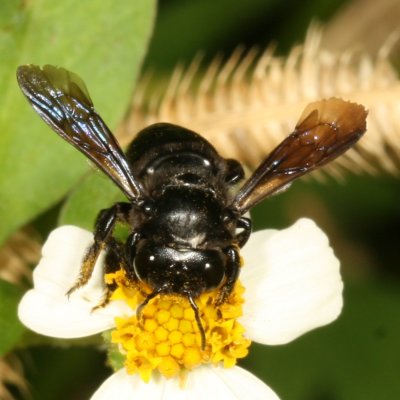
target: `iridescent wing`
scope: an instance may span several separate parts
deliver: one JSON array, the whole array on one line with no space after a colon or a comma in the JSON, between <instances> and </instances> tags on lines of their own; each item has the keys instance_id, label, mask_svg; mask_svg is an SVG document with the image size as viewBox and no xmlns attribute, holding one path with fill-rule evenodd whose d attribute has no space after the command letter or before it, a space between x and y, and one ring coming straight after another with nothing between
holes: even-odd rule
<instances>
[{"instance_id":1,"label":"iridescent wing","mask_svg":"<svg viewBox=\"0 0 400 400\"><path fill-rule=\"evenodd\" d=\"M17 80L22 91L38 114L56 133L83 153L116 183L132 202L144 197L144 193L140 184L134 177L124 154L116 140L102 119L96 112L85 85L79 76L62 68L46 65L42 68L34 65L23 65L17 69Z\"/></svg>"},{"instance_id":2,"label":"iridescent wing","mask_svg":"<svg viewBox=\"0 0 400 400\"><path fill-rule=\"evenodd\" d=\"M276 148L268 156L245 183L236 195L231 205L233 209L241 215L268 196L282 189L295 179L335 159L356 143L365 132L367 111L360 105L335 98L313 102L307 106L293 132Z\"/></svg>"}]
</instances>

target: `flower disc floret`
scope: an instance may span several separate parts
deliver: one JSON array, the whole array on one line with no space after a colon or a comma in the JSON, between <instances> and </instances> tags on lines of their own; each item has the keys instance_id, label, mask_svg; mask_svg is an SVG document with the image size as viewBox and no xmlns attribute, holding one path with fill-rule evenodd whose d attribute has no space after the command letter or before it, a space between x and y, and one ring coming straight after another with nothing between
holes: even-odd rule
<instances>
[{"instance_id":1,"label":"flower disc floret","mask_svg":"<svg viewBox=\"0 0 400 400\"><path fill-rule=\"evenodd\" d=\"M143 308L140 319L134 314L128 317L119 317L115 319L116 328L111 334L111 342L118 347L124 358L124 365L129 374L138 373L145 382L149 381L153 373L157 372L168 378L178 376L184 376L186 372L202 364L210 363L214 364L221 363L226 367L233 367L238 359L247 356L251 341L244 336L244 329L236 319L242 314L243 293L244 289L238 281L234 290L226 303L218 307L215 306L217 292L204 293L196 299L206 339L206 346L204 351L201 347L201 337L194 313L187 299L181 296L167 294L158 296ZM117 287L112 296L113 300L123 300L134 310L145 300L145 288L134 288L127 283L123 270L106 275L106 283L115 283Z\"/></svg>"}]
</instances>

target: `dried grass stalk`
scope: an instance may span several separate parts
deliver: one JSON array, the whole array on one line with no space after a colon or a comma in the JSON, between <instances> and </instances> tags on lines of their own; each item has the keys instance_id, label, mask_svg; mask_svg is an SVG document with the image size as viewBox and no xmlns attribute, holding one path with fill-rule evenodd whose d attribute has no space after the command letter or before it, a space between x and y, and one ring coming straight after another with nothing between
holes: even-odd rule
<instances>
[{"instance_id":1,"label":"dried grass stalk","mask_svg":"<svg viewBox=\"0 0 400 400\"><path fill-rule=\"evenodd\" d=\"M10 386L14 387L22 394L24 398L27 398L29 393L27 384L23 376L22 365L19 359L14 355L9 355L0 359L0 400L14 400L14 396L12 394L10 390Z\"/></svg>"},{"instance_id":2,"label":"dried grass stalk","mask_svg":"<svg viewBox=\"0 0 400 400\"><path fill-rule=\"evenodd\" d=\"M26 228L18 231L11 236L8 240L0 249L0 278L19 285L23 279L31 279L31 266L37 263L40 257L41 244L32 230Z\"/></svg>"},{"instance_id":3,"label":"dried grass stalk","mask_svg":"<svg viewBox=\"0 0 400 400\"><path fill-rule=\"evenodd\" d=\"M251 168L256 167L268 153L291 132L306 105L313 101L334 96L360 103L369 109L368 132L358 145L325 169L331 176L341 177L344 171L375 173L381 169L394 174L399 172L400 136L400 81L388 59L392 43L386 43L374 57L358 51L349 50L340 54L325 51L320 45L322 33L315 25L308 33L304 45L293 48L287 58L275 57L271 47L261 54L255 48L246 52L239 47L226 62L217 57L205 70L200 72L201 61L197 57L187 69L176 67L165 90L152 90L152 78L143 79L136 92L132 107L118 134L122 143L126 145L142 127L155 122L169 122L185 126L200 133L217 147L224 156L237 158Z\"/></svg>"}]
</instances>

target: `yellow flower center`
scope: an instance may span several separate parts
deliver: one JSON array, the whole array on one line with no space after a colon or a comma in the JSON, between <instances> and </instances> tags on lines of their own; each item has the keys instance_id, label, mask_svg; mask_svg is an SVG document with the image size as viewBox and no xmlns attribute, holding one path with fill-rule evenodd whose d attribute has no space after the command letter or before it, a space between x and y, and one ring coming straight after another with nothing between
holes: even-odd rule
<instances>
[{"instance_id":1,"label":"yellow flower center","mask_svg":"<svg viewBox=\"0 0 400 400\"><path fill-rule=\"evenodd\" d=\"M218 291L202 294L196 300L202 325L204 329L206 341L206 349L202 350L201 334L192 309L187 299L181 296L166 294L160 295L151 300L143 309L139 321L135 313L129 317L117 317L115 321L116 327L111 334L111 342L118 346L119 352L123 355L125 368L129 374L138 373L145 382L149 381L153 372L158 372L168 378L177 376L184 377L186 372L204 363L216 364L221 363L227 368L234 366L238 358L244 358L247 354L251 341L244 337L244 329L236 320L242 313L243 294L244 288L238 281L233 291L226 303L216 307L215 302ZM106 275L106 282L116 284L117 288L112 295L111 300L123 300L134 310L145 300L146 294L145 289L132 287L126 278L124 272L120 270Z\"/></svg>"}]
</instances>

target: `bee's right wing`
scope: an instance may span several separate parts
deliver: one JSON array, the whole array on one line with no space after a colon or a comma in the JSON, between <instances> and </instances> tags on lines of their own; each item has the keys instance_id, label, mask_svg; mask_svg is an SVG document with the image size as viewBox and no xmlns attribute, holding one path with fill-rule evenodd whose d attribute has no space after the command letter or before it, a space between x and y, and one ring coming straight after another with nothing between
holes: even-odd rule
<instances>
[{"instance_id":1,"label":"bee's right wing","mask_svg":"<svg viewBox=\"0 0 400 400\"><path fill-rule=\"evenodd\" d=\"M62 68L46 65L42 68L34 65L24 65L17 68L17 80L22 91L38 114L54 131L84 154L114 181L131 201L136 201L145 197L144 191L140 183L136 180L131 171L126 157L115 138L102 119L96 112L85 85L79 76Z\"/></svg>"},{"instance_id":2,"label":"bee's right wing","mask_svg":"<svg viewBox=\"0 0 400 400\"><path fill-rule=\"evenodd\" d=\"M353 146L362 136L366 129L366 123L367 111L361 105L334 98L326 99L309 104L304 111L293 133L288 136L281 144L277 146L246 181L233 200L231 208L241 215L270 195L286 188L289 183L301 176L332 161Z\"/></svg>"}]
</instances>

